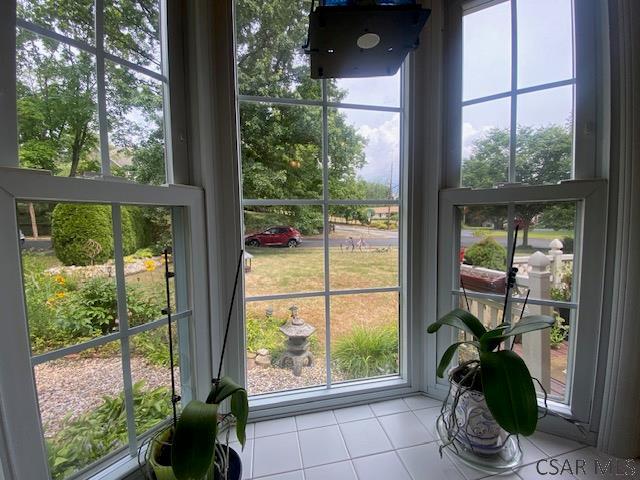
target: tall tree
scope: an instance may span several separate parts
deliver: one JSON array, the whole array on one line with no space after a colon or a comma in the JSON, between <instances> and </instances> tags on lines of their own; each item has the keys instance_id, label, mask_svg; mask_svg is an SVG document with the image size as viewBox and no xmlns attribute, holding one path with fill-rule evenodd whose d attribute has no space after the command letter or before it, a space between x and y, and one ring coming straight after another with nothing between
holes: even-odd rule
<instances>
[{"instance_id":1,"label":"tall tree","mask_svg":"<svg viewBox=\"0 0 640 480\"><path fill-rule=\"evenodd\" d=\"M572 139L570 126L549 125L544 127L518 126L516 152L516 180L529 185L552 184L570 178L572 166ZM509 161L509 130L494 128L475 141L470 158L462 163L462 182L464 186L475 188L490 188L501 182L506 181ZM544 204L518 204L516 208L516 215L523 229L522 246L528 246L530 228L540 214L550 207ZM504 208L498 207L486 207L482 210L486 218L493 218L495 228L502 228Z\"/></svg>"}]
</instances>

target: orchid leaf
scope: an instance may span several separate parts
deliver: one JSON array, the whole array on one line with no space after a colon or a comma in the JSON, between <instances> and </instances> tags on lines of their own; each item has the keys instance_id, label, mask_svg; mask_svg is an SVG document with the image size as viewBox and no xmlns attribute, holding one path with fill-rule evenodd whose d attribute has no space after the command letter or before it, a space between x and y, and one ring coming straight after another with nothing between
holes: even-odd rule
<instances>
[{"instance_id":1,"label":"orchid leaf","mask_svg":"<svg viewBox=\"0 0 640 480\"><path fill-rule=\"evenodd\" d=\"M171 452L171 462L177 480L200 480L208 473L212 466L214 459L214 452L217 430L217 417L218 405L205 403L194 399L184 409L176 425Z\"/></svg>"},{"instance_id":2,"label":"orchid leaf","mask_svg":"<svg viewBox=\"0 0 640 480\"><path fill-rule=\"evenodd\" d=\"M486 329L478 319L470 313L461 309L455 309L450 312L429 326L427 330L428 333L433 333L439 330L444 324L464 331L472 335L478 340L486 331Z\"/></svg>"},{"instance_id":3,"label":"orchid leaf","mask_svg":"<svg viewBox=\"0 0 640 480\"><path fill-rule=\"evenodd\" d=\"M484 334L480 339L480 347L482 351L491 352L501 343L507 338L529 332L543 329L551 327L556 322L552 317L544 315L533 315L524 318L508 330L504 331L500 331L497 329L492 330Z\"/></svg>"},{"instance_id":4,"label":"orchid leaf","mask_svg":"<svg viewBox=\"0 0 640 480\"><path fill-rule=\"evenodd\" d=\"M236 420L236 433L239 443L244 447L246 439L246 428L249 410L247 394L245 389L235 382L229 377L222 377L215 385L208 397L206 403L213 404L219 404L226 399L231 397L231 412L234 416Z\"/></svg>"},{"instance_id":5,"label":"orchid leaf","mask_svg":"<svg viewBox=\"0 0 640 480\"><path fill-rule=\"evenodd\" d=\"M538 410L536 393L532 379L526 364L515 352L508 350L503 350L496 352L480 351L480 366L483 390L488 408L499 425L509 433L527 436L534 433L537 423Z\"/></svg>"},{"instance_id":6,"label":"orchid leaf","mask_svg":"<svg viewBox=\"0 0 640 480\"><path fill-rule=\"evenodd\" d=\"M474 341L464 341L455 343L448 347L442 356L441 360L437 369L437 376L443 379L446 369L450 363L455 353L460 346L464 344L469 344L474 346L478 349L480 347L479 343Z\"/></svg>"}]
</instances>

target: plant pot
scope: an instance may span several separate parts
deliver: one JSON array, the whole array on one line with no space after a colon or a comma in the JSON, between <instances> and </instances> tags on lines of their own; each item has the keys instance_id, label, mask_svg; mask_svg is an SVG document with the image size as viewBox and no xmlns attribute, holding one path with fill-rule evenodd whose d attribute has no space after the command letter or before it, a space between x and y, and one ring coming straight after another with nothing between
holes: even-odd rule
<instances>
[{"instance_id":1,"label":"plant pot","mask_svg":"<svg viewBox=\"0 0 640 480\"><path fill-rule=\"evenodd\" d=\"M149 462L155 474L156 480L177 480L170 464L170 453L171 445L170 443L171 429L167 429L158 436L151 444L152 451L149 458ZM226 480L240 480L242 475L242 464L239 455L233 448L229 447L229 466ZM213 480L224 480L217 468L213 476ZM227 448L218 444L216 449Z\"/></svg>"},{"instance_id":2,"label":"plant pot","mask_svg":"<svg viewBox=\"0 0 640 480\"><path fill-rule=\"evenodd\" d=\"M507 434L494 419L486 403L483 393L476 388L469 388L460 395L455 412L458 429L455 436L457 440L474 452L480 455L492 455L500 451L503 447L504 439ZM451 378L452 385L451 394L454 399L461 388L466 389L457 382L455 378ZM446 423L451 426L451 416Z\"/></svg>"}]
</instances>

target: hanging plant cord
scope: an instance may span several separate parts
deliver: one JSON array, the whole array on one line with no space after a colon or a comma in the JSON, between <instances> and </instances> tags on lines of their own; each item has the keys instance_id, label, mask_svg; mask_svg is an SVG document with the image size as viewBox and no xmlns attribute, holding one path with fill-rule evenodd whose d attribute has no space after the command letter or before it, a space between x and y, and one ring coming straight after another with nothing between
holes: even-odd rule
<instances>
[{"instance_id":1,"label":"hanging plant cord","mask_svg":"<svg viewBox=\"0 0 640 480\"><path fill-rule=\"evenodd\" d=\"M172 395L171 399L172 403L173 423L174 429L177 424L177 403L180 401L181 397L176 394L175 383L174 358L172 334L172 313L170 287L170 278L174 277L176 273L169 271L169 263L168 259L169 255L169 248L165 248L164 252L165 278L166 308L161 312L167 316L169 352L171 375L171 387Z\"/></svg>"}]
</instances>

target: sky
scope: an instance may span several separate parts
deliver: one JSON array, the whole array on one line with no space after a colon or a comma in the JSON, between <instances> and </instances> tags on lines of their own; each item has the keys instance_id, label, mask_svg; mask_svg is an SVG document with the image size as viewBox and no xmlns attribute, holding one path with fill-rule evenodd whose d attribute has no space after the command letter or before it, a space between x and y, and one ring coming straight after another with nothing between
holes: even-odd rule
<instances>
[{"instance_id":1,"label":"sky","mask_svg":"<svg viewBox=\"0 0 640 480\"><path fill-rule=\"evenodd\" d=\"M517 0L518 22L518 88L525 88L547 83L571 79L573 75L572 14L572 0ZM511 83L511 53L510 2L506 1L485 9L467 14L463 22L463 100L470 100L509 91ZM366 149L367 165L358 173L365 180L388 183L391 169L396 180L399 174L399 114L395 113L342 109L348 120L368 141ZM573 86L564 86L539 92L523 94L518 97L517 120L520 125L545 126L551 124L565 124L573 112ZM462 143L463 160L472 153L473 143L492 127L508 127L510 119L510 99L500 99L463 108ZM349 92L343 102L371 105L398 106L400 95L399 73L392 77L379 77L367 79L340 79L338 85Z\"/></svg>"}]
</instances>

